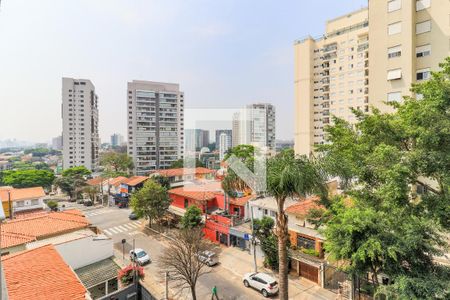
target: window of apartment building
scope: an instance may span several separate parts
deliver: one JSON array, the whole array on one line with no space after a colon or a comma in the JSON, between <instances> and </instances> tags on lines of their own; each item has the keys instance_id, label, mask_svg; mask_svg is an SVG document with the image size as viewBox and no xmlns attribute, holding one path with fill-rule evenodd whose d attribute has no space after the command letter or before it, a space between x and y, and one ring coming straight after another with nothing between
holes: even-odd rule
<instances>
[{"instance_id":1,"label":"window of apartment building","mask_svg":"<svg viewBox=\"0 0 450 300\"><path fill-rule=\"evenodd\" d=\"M420 57L429 56L431 53L431 45L429 44L425 45L424 45L416 47L416 57Z\"/></svg>"},{"instance_id":2,"label":"window of apartment building","mask_svg":"<svg viewBox=\"0 0 450 300\"><path fill-rule=\"evenodd\" d=\"M417 70L416 75L416 80L425 80L429 79L431 75L430 68L427 68L423 69Z\"/></svg>"},{"instance_id":3,"label":"window of apartment building","mask_svg":"<svg viewBox=\"0 0 450 300\"><path fill-rule=\"evenodd\" d=\"M396 46L388 48L388 57L389 59L397 57L400 57L401 55L401 46L399 45Z\"/></svg>"},{"instance_id":4,"label":"window of apartment building","mask_svg":"<svg viewBox=\"0 0 450 300\"><path fill-rule=\"evenodd\" d=\"M391 12L401 9L401 0L392 0L388 2L388 12Z\"/></svg>"},{"instance_id":5,"label":"window of apartment building","mask_svg":"<svg viewBox=\"0 0 450 300\"><path fill-rule=\"evenodd\" d=\"M431 3L431 0L416 0L416 11L419 11L430 7Z\"/></svg>"},{"instance_id":6,"label":"window of apartment building","mask_svg":"<svg viewBox=\"0 0 450 300\"><path fill-rule=\"evenodd\" d=\"M388 70L387 75L387 80L392 80L401 79L402 77L402 72L401 68L397 69Z\"/></svg>"},{"instance_id":7,"label":"window of apartment building","mask_svg":"<svg viewBox=\"0 0 450 300\"><path fill-rule=\"evenodd\" d=\"M392 35L401 33L401 22L397 22L388 25L388 35Z\"/></svg>"},{"instance_id":8,"label":"window of apartment building","mask_svg":"<svg viewBox=\"0 0 450 300\"><path fill-rule=\"evenodd\" d=\"M392 92L387 94L387 101L390 102L400 102L402 98L401 96L401 92Z\"/></svg>"},{"instance_id":9,"label":"window of apartment building","mask_svg":"<svg viewBox=\"0 0 450 300\"><path fill-rule=\"evenodd\" d=\"M420 34L425 33L431 31L431 20L426 20L428 21L421 22L416 24L416 34Z\"/></svg>"}]
</instances>

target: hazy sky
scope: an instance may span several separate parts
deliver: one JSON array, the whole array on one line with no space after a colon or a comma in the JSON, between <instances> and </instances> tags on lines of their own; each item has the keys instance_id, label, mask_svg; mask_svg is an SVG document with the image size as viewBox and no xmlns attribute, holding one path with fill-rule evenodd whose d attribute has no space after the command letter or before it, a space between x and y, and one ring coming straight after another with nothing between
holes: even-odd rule
<instances>
[{"instance_id":1,"label":"hazy sky","mask_svg":"<svg viewBox=\"0 0 450 300\"><path fill-rule=\"evenodd\" d=\"M266 0L120 0L1 0L0 17L0 139L13 138L34 141L47 141L61 133L61 77L88 78L94 83L99 99L100 135L103 141L109 141L109 136L115 132L126 134L126 82L136 79L179 83L184 93L187 108L238 108L253 102L270 102L276 106L277 118L277 139L292 139L294 130L293 53L293 40L309 34L315 36L323 33L325 21L365 6L368 0L289 0L284 1Z\"/></svg>"}]
</instances>

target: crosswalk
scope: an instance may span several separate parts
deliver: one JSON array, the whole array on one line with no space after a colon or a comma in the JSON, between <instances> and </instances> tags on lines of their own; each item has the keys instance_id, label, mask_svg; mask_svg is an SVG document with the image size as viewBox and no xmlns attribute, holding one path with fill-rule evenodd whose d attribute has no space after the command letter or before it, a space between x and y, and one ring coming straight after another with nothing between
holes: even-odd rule
<instances>
[{"instance_id":1,"label":"crosswalk","mask_svg":"<svg viewBox=\"0 0 450 300\"><path fill-rule=\"evenodd\" d=\"M98 210L90 211L85 213L86 218L87 217L90 217L104 214L112 212L113 211L109 210L100 209Z\"/></svg>"},{"instance_id":2,"label":"crosswalk","mask_svg":"<svg viewBox=\"0 0 450 300\"><path fill-rule=\"evenodd\" d=\"M134 221L125 224L119 225L105 229L103 229L103 232L108 235L110 236L121 233L127 232L130 234L137 230L140 228L141 221ZM134 231L133 232L129 232L132 231Z\"/></svg>"}]
</instances>

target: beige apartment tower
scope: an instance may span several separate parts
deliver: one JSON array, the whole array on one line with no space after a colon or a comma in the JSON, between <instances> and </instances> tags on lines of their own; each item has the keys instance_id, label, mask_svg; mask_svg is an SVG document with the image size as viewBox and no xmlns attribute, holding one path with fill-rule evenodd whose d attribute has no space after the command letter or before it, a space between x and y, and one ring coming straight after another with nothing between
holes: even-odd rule
<instances>
[{"instance_id":1,"label":"beige apartment tower","mask_svg":"<svg viewBox=\"0 0 450 300\"><path fill-rule=\"evenodd\" d=\"M439 62L449 55L450 21L450 0L368 0L369 7L326 22L326 34L319 38L308 37L295 42L295 95L296 99L295 148L296 153L308 155L314 151L314 146L325 142L324 126L332 123L331 114L351 122L356 121L349 108L355 108L368 113L373 106L384 112L394 110L385 102L402 101L402 96L412 96L410 90L411 84L430 78L430 71L437 70Z\"/></svg>"},{"instance_id":2,"label":"beige apartment tower","mask_svg":"<svg viewBox=\"0 0 450 300\"><path fill-rule=\"evenodd\" d=\"M365 8L344 16L331 20L327 22L325 35L319 38L313 38L309 36L295 42L295 75L294 79L296 103L295 110L296 117L295 124L295 150L297 154L308 155L314 150L314 146L325 142L324 127L332 122L331 115L335 115L352 121L353 116L350 107L368 111L368 50L369 46L368 31L368 10Z\"/></svg>"}]
</instances>

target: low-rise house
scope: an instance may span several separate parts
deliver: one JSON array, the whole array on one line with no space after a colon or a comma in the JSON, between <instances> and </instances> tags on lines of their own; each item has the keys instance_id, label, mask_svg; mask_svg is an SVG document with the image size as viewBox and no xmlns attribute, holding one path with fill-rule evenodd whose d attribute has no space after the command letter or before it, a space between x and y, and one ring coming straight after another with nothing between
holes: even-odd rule
<instances>
[{"instance_id":1,"label":"low-rise house","mask_svg":"<svg viewBox=\"0 0 450 300\"><path fill-rule=\"evenodd\" d=\"M2 203L3 208L7 217L9 217L10 213L14 214L29 211L36 210L40 210L44 209L45 205L43 201L46 195L44 190L42 187L22 188L15 188L8 187L4 188L0 188L0 199Z\"/></svg>"},{"instance_id":2,"label":"low-rise house","mask_svg":"<svg viewBox=\"0 0 450 300\"><path fill-rule=\"evenodd\" d=\"M278 209L276 199L273 197L261 197L263 198L258 198L248 202L249 207L249 211L253 216L254 219L261 219L264 217L269 217L276 221L277 209ZM291 206L297 203L297 201L288 197L285 201L284 208L286 209Z\"/></svg>"},{"instance_id":3,"label":"low-rise house","mask_svg":"<svg viewBox=\"0 0 450 300\"><path fill-rule=\"evenodd\" d=\"M158 176L167 177L172 187L182 186L187 182L191 182L197 180L203 180L207 179L209 180L214 179L215 170L213 170L201 167L195 168L181 168L158 170L152 171L149 176L151 177Z\"/></svg>"},{"instance_id":4,"label":"low-rise house","mask_svg":"<svg viewBox=\"0 0 450 300\"><path fill-rule=\"evenodd\" d=\"M37 300L56 299L62 299L81 300L90 299L85 288L69 265L63 259L53 245L47 245L41 247L6 256L1 258L6 281L8 296L9 300L14 300L33 299Z\"/></svg>"},{"instance_id":5,"label":"low-rise house","mask_svg":"<svg viewBox=\"0 0 450 300\"><path fill-rule=\"evenodd\" d=\"M169 190L169 195L172 200L169 211L180 216L184 215L186 208L194 205L200 208L205 215L205 225L204 229L205 237L214 242L220 243L228 246L232 245L244 248L248 248L248 233L241 231L236 227L249 220L246 207L248 202L255 196L249 195L237 198L231 198L225 194L221 186L220 182L215 181L198 185L194 185L176 188Z\"/></svg>"},{"instance_id":6,"label":"low-rise house","mask_svg":"<svg viewBox=\"0 0 450 300\"><path fill-rule=\"evenodd\" d=\"M290 240L291 248L289 253L291 258L291 273L310 280L321 285L321 274L325 262L324 257L324 251L323 247L324 239L314 227L314 225L308 222L307 217L311 209L324 209L318 202L319 197L313 196L305 199L301 199L295 204L286 209L286 213L288 217L288 229Z\"/></svg>"},{"instance_id":7,"label":"low-rise house","mask_svg":"<svg viewBox=\"0 0 450 300\"><path fill-rule=\"evenodd\" d=\"M112 178L108 180L106 190L107 192L109 188L109 193L113 195L120 194L120 188L121 184L128 180L128 178L123 176L119 176L119 177Z\"/></svg>"},{"instance_id":8,"label":"low-rise house","mask_svg":"<svg viewBox=\"0 0 450 300\"><path fill-rule=\"evenodd\" d=\"M57 236L88 228L90 224L84 216L77 210L68 210L61 212L51 212L30 217L17 219L5 222L1 226L1 254L7 254L25 250L28 244L38 241L56 237ZM43 242L47 244L52 242Z\"/></svg>"},{"instance_id":9,"label":"low-rise house","mask_svg":"<svg viewBox=\"0 0 450 300\"><path fill-rule=\"evenodd\" d=\"M120 193L122 194L129 195L133 192L139 189L144 185L145 181L149 179L149 177L145 176L133 176L129 178L126 178L128 179L122 181L120 185Z\"/></svg>"}]
</instances>

